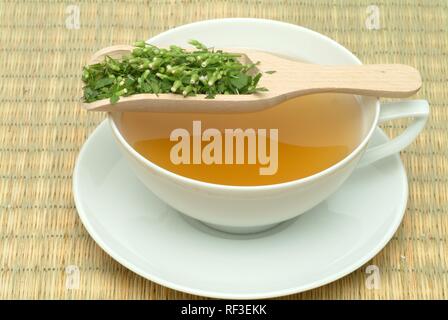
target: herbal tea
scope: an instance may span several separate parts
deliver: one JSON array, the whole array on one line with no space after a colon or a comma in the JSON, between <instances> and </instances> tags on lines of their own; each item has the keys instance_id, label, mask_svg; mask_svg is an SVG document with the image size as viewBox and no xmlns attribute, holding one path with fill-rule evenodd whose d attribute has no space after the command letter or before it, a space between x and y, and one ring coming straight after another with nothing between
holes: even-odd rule
<instances>
[{"instance_id":1,"label":"herbal tea","mask_svg":"<svg viewBox=\"0 0 448 320\"><path fill-rule=\"evenodd\" d=\"M223 114L209 113L157 113L129 112L122 115L120 129L127 141L143 156L157 165L170 171L189 178L217 184L244 186L269 185L295 180L309 176L328 168L346 157L360 142L362 131L361 109L355 97L347 94L325 93L304 96L287 101L272 108L253 113Z\"/></svg>"}]
</instances>

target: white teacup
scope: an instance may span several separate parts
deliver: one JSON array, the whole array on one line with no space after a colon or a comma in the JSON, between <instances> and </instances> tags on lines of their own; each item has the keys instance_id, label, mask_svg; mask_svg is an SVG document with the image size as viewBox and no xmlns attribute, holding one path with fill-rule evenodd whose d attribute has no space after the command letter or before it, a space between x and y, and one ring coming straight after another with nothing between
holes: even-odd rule
<instances>
[{"instance_id":1,"label":"white teacup","mask_svg":"<svg viewBox=\"0 0 448 320\"><path fill-rule=\"evenodd\" d=\"M339 188L357 166L368 164L398 152L409 145L423 129L429 113L428 101L419 100L395 102L380 106L379 100L371 97L360 97L363 113L363 123L362 142L344 159L323 171L305 178L280 184L260 186L230 186L207 183L184 177L161 168L142 156L131 147L120 132L120 113L109 114L109 122L118 145L138 177L151 191L168 204L179 211L222 231L242 233L258 232L295 217L307 211L325 199ZM185 47L190 39L196 39L204 43L226 48L235 47L251 48L271 52L314 63L325 64L361 64L360 60L348 50L336 42L314 31L294 25L270 20L238 18L203 21L182 26L163 33L149 40L149 43L159 46L168 46L173 44ZM366 147L377 125L383 121L412 116L415 120L401 135L381 145L371 148Z\"/></svg>"}]
</instances>

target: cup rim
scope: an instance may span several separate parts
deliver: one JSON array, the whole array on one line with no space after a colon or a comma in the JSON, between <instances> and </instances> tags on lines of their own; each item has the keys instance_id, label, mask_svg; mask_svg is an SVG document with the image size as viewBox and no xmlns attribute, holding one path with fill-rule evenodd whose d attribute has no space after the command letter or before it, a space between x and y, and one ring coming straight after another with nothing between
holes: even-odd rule
<instances>
[{"instance_id":1,"label":"cup rim","mask_svg":"<svg viewBox=\"0 0 448 320\"><path fill-rule=\"evenodd\" d=\"M157 165L140 154L128 143L119 130L110 112L108 114L108 122L114 135L124 148L136 159L145 166L150 168L160 174L178 182L181 182L195 188L203 188L227 191L242 191L246 192L255 191L269 191L285 189L312 182L322 177L335 172L349 163L362 151L369 141L378 123L380 108L379 98L377 96L375 103L375 117L369 130L362 141L358 145L355 149L345 157L331 166L310 176L290 181L266 185L246 186L226 185L202 181L186 177L173 172ZM203 20L179 26L163 32L151 38L151 40L157 40L159 37L168 35L196 25L206 24L241 22L253 22L282 25L284 27L295 29L305 33L308 33L325 41L349 55L355 61L354 65L363 63L349 50L334 40L320 33L301 26L276 20L252 18L223 18L217 19Z\"/></svg>"}]
</instances>

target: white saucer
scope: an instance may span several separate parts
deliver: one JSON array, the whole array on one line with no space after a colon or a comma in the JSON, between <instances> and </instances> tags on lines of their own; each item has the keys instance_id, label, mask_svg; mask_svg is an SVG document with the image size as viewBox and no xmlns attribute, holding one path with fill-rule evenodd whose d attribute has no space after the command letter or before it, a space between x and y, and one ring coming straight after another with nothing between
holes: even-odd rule
<instances>
[{"instance_id":1,"label":"white saucer","mask_svg":"<svg viewBox=\"0 0 448 320\"><path fill-rule=\"evenodd\" d=\"M232 235L213 230L176 212L149 192L139 181L119 153L107 123L103 122L92 134L83 147L77 160L73 178L75 202L82 222L95 241L118 262L141 276L165 286L192 294L221 298L267 298L296 293L318 287L338 279L360 267L377 254L391 238L401 222L407 202L407 180L405 171L398 155L377 162L373 165L357 170L336 194L310 211L295 219L262 233L249 235ZM384 141L388 138L378 129L373 137L372 144Z\"/></svg>"}]
</instances>

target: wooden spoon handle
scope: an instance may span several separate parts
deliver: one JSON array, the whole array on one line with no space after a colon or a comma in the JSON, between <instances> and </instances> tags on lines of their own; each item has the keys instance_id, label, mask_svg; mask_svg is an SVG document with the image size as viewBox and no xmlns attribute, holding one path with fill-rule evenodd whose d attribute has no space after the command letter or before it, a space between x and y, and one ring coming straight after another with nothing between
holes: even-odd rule
<instances>
[{"instance_id":1,"label":"wooden spoon handle","mask_svg":"<svg viewBox=\"0 0 448 320\"><path fill-rule=\"evenodd\" d=\"M419 90L422 84L420 73L414 68L410 66L398 64L389 64L367 65L333 66L310 65L298 64L296 76L299 78L297 89L306 87L313 92L340 92L381 97L400 98L412 95ZM294 81L290 81L291 91L294 91L293 86Z\"/></svg>"}]
</instances>

